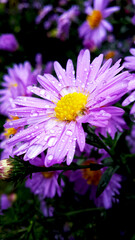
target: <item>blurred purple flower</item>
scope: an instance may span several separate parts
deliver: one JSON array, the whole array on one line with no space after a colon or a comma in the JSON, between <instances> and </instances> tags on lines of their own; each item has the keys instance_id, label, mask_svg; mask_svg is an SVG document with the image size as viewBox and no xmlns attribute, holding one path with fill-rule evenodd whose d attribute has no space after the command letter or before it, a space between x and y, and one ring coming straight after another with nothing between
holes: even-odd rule
<instances>
[{"instance_id":1,"label":"blurred purple flower","mask_svg":"<svg viewBox=\"0 0 135 240\"><path fill-rule=\"evenodd\" d=\"M4 50L8 51L13 52L17 50L19 46L17 41L14 35L12 34L2 34L0 37L0 50Z\"/></svg>"},{"instance_id":2,"label":"blurred purple flower","mask_svg":"<svg viewBox=\"0 0 135 240\"><path fill-rule=\"evenodd\" d=\"M40 204L40 208L42 212L45 217L52 217L53 215L54 209L51 205L47 205L47 203L43 200L41 200Z\"/></svg>"},{"instance_id":3,"label":"blurred purple flower","mask_svg":"<svg viewBox=\"0 0 135 240\"><path fill-rule=\"evenodd\" d=\"M107 0L106 1L102 0L93 0L93 8L89 5L87 3L86 7L85 12L87 15L86 21L79 27L79 35L81 39L82 37L84 41L83 43L85 46L85 42L86 40L91 42L92 41L96 46L100 46L102 42L106 39L107 33L107 31L112 31L113 29L112 25L106 20L104 19L109 16L114 12L118 11L119 9L120 8L116 6L114 7L107 8L107 6L109 3L109 1Z\"/></svg>"},{"instance_id":4,"label":"blurred purple flower","mask_svg":"<svg viewBox=\"0 0 135 240\"><path fill-rule=\"evenodd\" d=\"M94 201L95 205L98 207L103 207L107 209L112 207L112 202L119 201L115 197L116 194L119 195L119 190L121 187L120 183L122 179L122 178L120 175L116 174L114 174L110 180L109 184L107 186L100 196L97 198L96 196L97 186L99 182L101 177L105 170L103 169L95 171L91 171L91 170L87 168L88 169L83 169L71 172L68 177L71 182L74 182L74 188L76 192L82 195L86 194L87 190L90 193L89 198ZM91 160L86 160L84 163L84 165L88 165L91 163L100 163L100 160L98 160L98 162L93 159Z\"/></svg>"},{"instance_id":5,"label":"blurred purple flower","mask_svg":"<svg viewBox=\"0 0 135 240\"><path fill-rule=\"evenodd\" d=\"M50 73L51 74L53 70L53 64L55 64L51 61L50 61L46 63L44 71L44 74Z\"/></svg>"},{"instance_id":6,"label":"blurred purple flower","mask_svg":"<svg viewBox=\"0 0 135 240\"><path fill-rule=\"evenodd\" d=\"M57 32L57 37L61 39L62 40L64 40L68 38L69 36L69 31L71 24L72 21L76 21L77 19L77 17L79 14L80 13L79 8L78 6L72 6L69 10L64 12L58 19Z\"/></svg>"},{"instance_id":7,"label":"blurred purple flower","mask_svg":"<svg viewBox=\"0 0 135 240\"><path fill-rule=\"evenodd\" d=\"M133 56L128 56L124 58L125 62L123 64L124 67L132 71L135 71L135 48L132 48L129 50L130 52Z\"/></svg>"},{"instance_id":8,"label":"blurred purple flower","mask_svg":"<svg viewBox=\"0 0 135 240\"><path fill-rule=\"evenodd\" d=\"M130 150L132 154L135 154L135 123L132 127L130 136L126 136L126 139L129 146Z\"/></svg>"},{"instance_id":9,"label":"blurred purple flower","mask_svg":"<svg viewBox=\"0 0 135 240\"><path fill-rule=\"evenodd\" d=\"M132 74L132 78L129 83L128 86L128 90L130 93L130 95L123 101L122 105L125 106L130 105L128 104L134 103L130 111L130 114L134 114L135 116L135 102L134 104L135 100L135 74ZM124 67L129 69L131 71L135 71L135 48L131 48L130 51L130 52L133 56L124 57L126 58L124 59L125 61L123 64Z\"/></svg>"},{"instance_id":10,"label":"blurred purple flower","mask_svg":"<svg viewBox=\"0 0 135 240\"><path fill-rule=\"evenodd\" d=\"M3 210L5 210L11 207L13 202L16 201L17 197L18 196L14 193L12 193L8 195L4 194L3 193L0 197L0 215L3 215Z\"/></svg>"},{"instance_id":11,"label":"blurred purple flower","mask_svg":"<svg viewBox=\"0 0 135 240\"><path fill-rule=\"evenodd\" d=\"M61 171L52 171L50 172L42 172L34 173L32 174L32 178L28 178L26 181L25 186L31 189L31 190L36 196L37 194L40 200L41 200L47 197L49 198L53 198L57 193L60 198L61 195L63 190L62 187L64 187L64 182L61 178L61 182L59 186L58 181L58 177ZM30 161L30 163L36 166L40 166L43 167L44 165L44 155L43 152L41 158L38 158L38 157Z\"/></svg>"},{"instance_id":12,"label":"blurred purple flower","mask_svg":"<svg viewBox=\"0 0 135 240\"><path fill-rule=\"evenodd\" d=\"M7 195L6 194L2 194L0 197L0 215L4 215L3 214L2 210L5 210L11 207L11 203L10 200L9 200Z\"/></svg>"},{"instance_id":13,"label":"blurred purple flower","mask_svg":"<svg viewBox=\"0 0 135 240\"><path fill-rule=\"evenodd\" d=\"M41 9L38 16L37 16L35 20L36 24L39 24L44 17L53 9L53 6L51 5L47 5L42 8L44 9Z\"/></svg>"},{"instance_id":14,"label":"blurred purple flower","mask_svg":"<svg viewBox=\"0 0 135 240\"><path fill-rule=\"evenodd\" d=\"M27 86L34 84L36 84L36 79L37 75L39 72L40 71L36 70L32 72L32 68L29 62L25 62L24 64L16 64L12 67L14 68L8 68L8 74L7 74L3 76L4 82L1 84L4 88L0 90L1 100L0 98L1 106L0 113L9 117L8 112L9 107L10 109L14 107L16 105L13 103L13 99L14 99L18 96L29 96L32 94L27 88Z\"/></svg>"},{"instance_id":15,"label":"blurred purple flower","mask_svg":"<svg viewBox=\"0 0 135 240\"><path fill-rule=\"evenodd\" d=\"M134 15L131 20L132 24L135 25L135 15Z\"/></svg>"}]
</instances>

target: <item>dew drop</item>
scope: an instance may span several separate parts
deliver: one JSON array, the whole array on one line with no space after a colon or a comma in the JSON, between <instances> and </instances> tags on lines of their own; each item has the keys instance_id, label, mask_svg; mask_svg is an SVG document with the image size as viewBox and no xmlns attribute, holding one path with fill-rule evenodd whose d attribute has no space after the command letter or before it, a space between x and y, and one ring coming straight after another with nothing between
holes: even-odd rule
<instances>
[{"instance_id":1,"label":"dew drop","mask_svg":"<svg viewBox=\"0 0 135 240\"><path fill-rule=\"evenodd\" d=\"M34 113L30 115L31 117L38 116L38 114L36 113Z\"/></svg>"},{"instance_id":2,"label":"dew drop","mask_svg":"<svg viewBox=\"0 0 135 240\"><path fill-rule=\"evenodd\" d=\"M50 131L50 133L54 133L55 132L52 128Z\"/></svg>"},{"instance_id":3,"label":"dew drop","mask_svg":"<svg viewBox=\"0 0 135 240\"><path fill-rule=\"evenodd\" d=\"M45 136L44 140L47 141L49 137L48 135L46 136Z\"/></svg>"},{"instance_id":4,"label":"dew drop","mask_svg":"<svg viewBox=\"0 0 135 240\"><path fill-rule=\"evenodd\" d=\"M129 101L131 102L135 101L135 96L131 95L130 97L129 95Z\"/></svg>"},{"instance_id":5,"label":"dew drop","mask_svg":"<svg viewBox=\"0 0 135 240\"><path fill-rule=\"evenodd\" d=\"M48 146L50 147L54 146L57 140L57 138L55 137L51 137L48 142Z\"/></svg>"},{"instance_id":6,"label":"dew drop","mask_svg":"<svg viewBox=\"0 0 135 240\"><path fill-rule=\"evenodd\" d=\"M53 158L53 155L49 154L51 155L48 155L48 159L50 162Z\"/></svg>"},{"instance_id":7,"label":"dew drop","mask_svg":"<svg viewBox=\"0 0 135 240\"><path fill-rule=\"evenodd\" d=\"M67 130L66 133L66 135L71 136L73 135L71 134L73 134L71 130Z\"/></svg>"},{"instance_id":8,"label":"dew drop","mask_svg":"<svg viewBox=\"0 0 135 240\"><path fill-rule=\"evenodd\" d=\"M45 108L49 108L49 105L45 105Z\"/></svg>"},{"instance_id":9,"label":"dew drop","mask_svg":"<svg viewBox=\"0 0 135 240\"><path fill-rule=\"evenodd\" d=\"M61 81L62 77L62 76L60 75L58 76Z\"/></svg>"},{"instance_id":10,"label":"dew drop","mask_svg":"<svg viewBox=\"0 0 135 240\"><path fill-rule=\"evenodd\" d=\"M41 91L40 89L40 94L43 95L45 94L45 90L43 88Z\"/></svg>"}]
</instances>

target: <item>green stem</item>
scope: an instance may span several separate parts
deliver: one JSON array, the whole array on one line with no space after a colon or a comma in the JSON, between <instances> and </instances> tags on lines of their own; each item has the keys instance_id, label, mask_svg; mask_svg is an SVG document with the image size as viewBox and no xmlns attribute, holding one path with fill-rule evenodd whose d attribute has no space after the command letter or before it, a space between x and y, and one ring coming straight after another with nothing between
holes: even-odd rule
<instances>
[{"instance_id":1,"label":"green stem","mask_svg":"<svg viewBox=\"0 0 135 240\"><path fill-rule=\"evenodd\" d=\"M97 211L102 211L106 209L102 208L89 208L87 209L82 209L75 211L68 212L62 213L59 212L58 214L61 215L71 216L77 214L88 212Z\"/></svg>"},{"instance_id":2,"label":"green stem","mask_svg":"<svg viewBox=\"0 0 135 240\"><path fill-rule=\"evenodd\" d=\"M72 164L69 166L58 166L46 167L48 168L44 167L38 167L32 166L30 171L31 173L42 172L46 172L60 170L64 171L73 170L83 169L92 168L92 169L93 170L98 170L104 167L104 165L102 164L92 164L92 163L88 165L72 165ZM95 166L95 169L93 169L94 168Z\"/></svg>"}]
</instances>

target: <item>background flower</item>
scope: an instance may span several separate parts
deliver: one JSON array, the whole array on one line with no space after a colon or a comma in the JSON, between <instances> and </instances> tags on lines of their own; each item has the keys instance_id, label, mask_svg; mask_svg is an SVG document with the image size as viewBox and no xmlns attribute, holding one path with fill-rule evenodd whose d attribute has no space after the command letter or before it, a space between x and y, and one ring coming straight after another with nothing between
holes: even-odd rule
<instances>
[{"instance_id":1,"label":"background flower","mask_svg":"<svg viewBox=\"0 0 135 240\"><path fill-rule=\"evenodd\" d=\"M14 35L12 34L8 34L8 33L6 34L2 34L0 37L0 50L4 50L8 51L13 52L17 50L19 46L17 41Z\"/></svg>"},{"instance_id":2,"label":"background flower","mask_svg":"<svg viewBox=\"0 0 135 240\"><path fill-rule=\"evenodd\" d=\"M105 0L98 1L100 0L94 0L93 3L93 9L90 4L88 5L87 3L86 7L85 12L87 15L86 21L79 27L79 37L84 39L83 43L85 47L86 41L93 42L96 46L100 46L102 42L106 39L107 35L107 31L112 31L113 29L112 25L106 20L104 19L109 16L114 12L118 11L119 9L119 7L118 6L107 8L107 6L109 3L109 1L103 1Z\"/></svg>"}]
</instances>

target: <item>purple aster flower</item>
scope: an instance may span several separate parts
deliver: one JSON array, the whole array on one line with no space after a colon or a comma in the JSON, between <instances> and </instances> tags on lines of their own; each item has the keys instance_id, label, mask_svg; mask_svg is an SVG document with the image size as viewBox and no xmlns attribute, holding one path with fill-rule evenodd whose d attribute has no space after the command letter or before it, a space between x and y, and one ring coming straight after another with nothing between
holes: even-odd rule
<instances>
[{"instance_id":1,"label":"purple aster flower","mask_svg":"<svg viewBox=\"0 0 135 240\"><path fill-rule=\"evenodd\" d=\"M130 52L133 56L129 56L125 57L124 61L125 59L125 62L123 64L125 68L126 68L132 71L135 71L135 48L132 48L129 50Z\"/></svg>"},{"instance_id":2,"label":"purple aster flower","mask_svg":"<svg viewBox=\"0 0 135 240\"><path fill-rule=\"evenodd\" d=\"M61 182L59 186L58 181L58 177L61 171L52 171L50 172L44 172L34 173L32 174L32 178L28 178L26 181L25 186L30 188L32 192L36 195L38 195L39 199L41 199L41 200L47 197L49 198L53 198L57 193L60 198L61 195L63 190L62 187L64 187L64 182L61 178ZM43 152L41 158L36 158L30 161L30 163L34 165L43 167L44 165L44 155Z\"/></svg>"},{"instance_id":3,"label":"purple aster flower","mask_svg":"<svg viewBox=\"0 0 135 240\"><path fill-rule=\"evenodd\" d=\"M130 150L132 154L135 154L135 123L132 127L130 136L126 136L126 139L129 146Z\"/></svg>"},{"instance_id":4,"label":"purple aster flower","mask_svg":"<svg viewBox=\"0 0 135 240\"><path fill-rule=\"evenodd\" d=\"M135 74L132 74L132 78L128 85L128 89L130 93L130 95L123 101L122 105L125 106L129 105L129 104L133 103L133 106L131 107L130 114L133 114L135 118Z\"/></svg>"},{"instance_id":5,"label":"purple aster flower","mask_svg":"<svg viewBox=\"0 0 135 240\"><path fill-rule=\"evenodd\" d=\"M53 70L53 61L48 61L50 62L47 62L45 66L44 73L50 73L51 74Z\"/></svg>"},{"instance_id":6,"label":"purple aster flower","mask_svg":"<svg viewBox=\"0 0 135 240\"><path fill-rule=\"evenodd\" d=\"M0 50L4 50L8 51L13 52L17 50L19 46L17 41L14 35L12 34L2 34L0 37Z\"/></svg>"},{"instance_id":7,"label":"purple aster flower","mask_svg":"<svg viewBox=\"0 0 135 240\"><path fill-rule=\"evenodd\" d=\"M4 4L2 3L7 3L9 1L7 0L0 0L0 3Z\"/></svg>"},{"instance_id":8,"label":"purple aster flower","mask_svg":"<svg viewBox=\"0 0 135 240\"><path fill-rule=\"evenodd\" d=\"M9 138L22 129L20 128L16 128L18 129L12 128L7 128L9 129L4 129L4 132L0 134L0 141L1 139L0 145L0 149L2 149L3 150L0 156L0 160L5 159L10 157L8 156L14 157L14 155L12 153L13 146L7 146L7 142ZM12 118L5 120L8 121L12 121L16 119L18 119L18 117L10 117Z\"/></svg>"},{"instance_id":9,"label":"purple aster flower","mask_svg":"<svg viewBox=\"0 0 135 240\"><path fill-rule=\"evenodd\" d=\"M36 24L39 24L44 17L53 9L53 6L51 5L47 5L42 8L44 9L41 9L38 16L37 16L35 20Z\"/></svg>"},{"instance_id":10,"label":"purple aster flower","mask_svg":"<svg viewBox=\"0 0 135 240\"><path fill-rule=\"evenodd\" d=\"M135 25L135 15L134 15L131 20L132 24Z\"/></svg>"},{"instance_id":11,"label":"purple aster flower","mask_svg":"<svg viewBox=\"0 0 135 240\"><path fill-rule=\"evenodd\" d=\"M76 21L76 18L79 14L79 7L77 6L72 6L69 10L65 12L60 16L58 20L57 33L57 37L61 39L62 40L64 40L69 37L69 31L71 24L72 21Z\"/></svg>"},{"instance_id":12,"label":"purple aster flower","mask_svg":"<svg viewBox=\"0 0 135 240\"><path fill-rule=\"evenodd\" d=\"M8 68L8 74L7 74L3 76L4 81L2 84L2 85L4 88L0 90L0 95L2 96L0 101L1 103L1 107L0 112L1 114L9 116L8 113L8 109L14 107L13 99L14 99L18 96L30 96L31 94L31 93L27 88L27 86L31 85L36 83L36 77L39 72L40 71L36 70L32 72L32 68L29 62L25 62L24 64L14 65L13 68Z\"/></svg>"},{"instance_id":13,"label":"purple aster flower","mask_svg":"<svg viewBox=\"0 0 135 240\"><path fill-rule=\"evenodd\" d=\"M123 116L122 118L124 111L123 113L123 109L118 108L117 111L113 112L113 108L111 106L109 109L109 106L107 110L110 115L111 113L111 117L109 121L108 120L108 125L104 127L97 127L95 132L98 134L99 133L100 133L104 136L107 137L107 134L108 132L113 139L115 137L115 133L119 131L121 132L124 130L122 129L127 129L127 127L126 123L123 118Z\"/></svg>"},{"instance_id":14,"label":"purple aster flower","mask_svg":"<svg viewBox=\"0 0 135 240\"><path fill-rule=\"evenodd\" d=\"M96 46L100 46L101 43L106 39L107 31L112 31L113 29L112 25L106 20L104 19L109 16L114 12L118 11L119 9L120 8L116 6L114 7L107 8L107 6L109 2L108 0L104 1L105 0L93 0L93 8L89 5L87 4L85 11L85 12L87 15L86 21L79 27L79 36L84 39L84 45L86 40L91 42L92 40Z\"/></svg>"},{"instance_id":15,"label":"purple aster flower","mask_svg":"<svg viewBox=\"0 0 135 240\"><path fill-rule=\"evenodd\" d=\"M115 195L119 195L119 190L121 187L120 183L122 179L122 178L120 175L116 174L113 175L109 183L105 189L99 197L97 199L96 196L97 186L104 171L104 169L99 170L95 171L91 171L91 170L87 168L88 169L83 169L72 172L69 175L69 180L72 182L74 182L74 188L76 192L82 195L86 194L86 193L88 190L90 194L89 196L90 200L93 200L96 206L99 207L103 207L107 209L112 207L112 202L118 201L118 198L117 201ZM86 160L84 163L84 165L88 165L91 163L95 163L97 162L93 159L91 160ZM99 163L100 163L99 159L98 162Z\"/></svg>"},{"instance_id":16,"label":"purple aster flower","mask_svg":"<svg viewBox=\"0 0 135 240\"><path fill-rule=\"evenodd\" d=\"M40 205L41 212L42 212L45 217L52 217L53 215L54 209L51 205L47 205L47 203L43 200L41 200Z\"/></svg>"},{"instance_id":17,"label":"purple aster flower","mask_svg":"<svg viewBox=\"0 0 135 240\"><path fill-rule=\"evenodd\" d=\"M115 120L114 116L119 112L120 117L125 112L122 109L111 105L115 103L128 91L127 87L131 77L127 70L126 72L120 73L124 66L120 67L120 61L118 61L110 68L112 60L110 59L101 66L103 59L103 55L101 54L90 63L90 52L87 50L82 50L78 56L77 63L76 78L72 61L69 59L66 66L66 72L57 61L54 64L54 68L57 74L58 80L50 74L46 74L43 76L38 75L38 82L41 84L42 88L34 86L28 87L29 91L42 98L28 97L18 97L13 101L19 107L9 110L9 114L20 117L20 119L5 123L5 128L15 128L27 126L25 129L18 133L8 140L9 147L20 143L20 147L13 151L15 155L20 155L25 152L24 161L29 160L34 158L48 148L44 163L46 167L66 161L68 165L72 162L77 144L82 152L85 146L85 133L82 126L82 123L88 123L92 126L99 127L107 127L112 118Z\"/></svg>"},{"instance_id":18,"label":"purple aster flower","mask_svg":"<svg viewBox=\"0 0 135 240\"><path fill-rule=\"evenodd\" d=\"M2 194L0 197L0 215L3 215L3 210L5 210L11 207L12 203L16 200L17 197L15 193L11 193L10 195Z\"/></svg>"},{"instance_id":19,"label":"purple aster flower","mask_svg":"<svg viewBox=\"0 0 135 240\"><path fill-rule=\"evenodd\" d=\"M123 101L122 105L125 106L129 105L130 103L135 102L135 74L132 74L132 78L128 85L128 89L130 93L130 95ZM131 48L130 51L130 53L134 56L131 56L125 57L125 62L123 64L124 67L127 68L132 71L135 71L135 48ZM135 103L134 103L130 111L131 114L135 114Z\"/></svg>"},{"instance_id":20,"label":"purple aster flower","mask_svg":"<svg viewBox=\"0 0 135 240\"><path fill-rule=\"evenodd\" d=\"M2 212L2 210L5 210L11 207L11 202L9 200L7 195L6 194L2 194L0 197L0 215L4 214Z\"/></svg>"}]
</instances>

